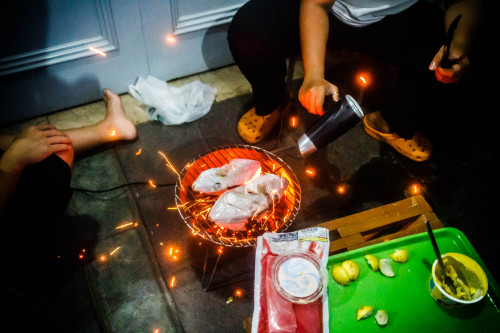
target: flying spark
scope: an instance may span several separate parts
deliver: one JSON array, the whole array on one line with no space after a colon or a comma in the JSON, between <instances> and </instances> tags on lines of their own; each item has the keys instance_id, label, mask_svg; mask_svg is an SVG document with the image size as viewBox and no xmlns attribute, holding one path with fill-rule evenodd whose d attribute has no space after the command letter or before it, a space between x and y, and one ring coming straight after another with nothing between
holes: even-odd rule
<instances>
[{"instance_id":1,"label":"flying spark","mask_svg":"<svg viewBox=\"0 0 500 333\"><path fill-rule=\"evenodd\" d=\"M182 179L181 181L180 175L169 160L168 159L164 153L160 151L157 152L165 159L165 160L167 167L169 167L177 176L178 177L180 186L182 191L184 191L184 188L182 184Z\"/></svg>"},{"instance_id":2,"label":"flying spark","mask_svg":"<svg viewBox=\"0 0 500 333\"><path fill-rule=\"evenodd\" d=\"M420 186L417 184L413 184L412 186L411 184L410 190L411 188L411 193L414 194L419 194L421 191Z\"/></svg>"},{"instance_id":3,"label":"flying spark","mask_svg":"<svg viewBox=\"0 0 500 333\"><path fill-rule=\"evenodd\" d=\"M315 171L312 169L308 169L305 171L309 176L313 176L315 175Z\"/></svg>"},{"instance_id":4,"label":"flying spark","mask_svg":"<svg viewBox=\"0 0 500 333\"><path fill-rule=\"evenodd\" d=\"M370 75L367 73L360 73L357 77L357 82L360 86L365 87L369 85L371 81Z\"/></svg>"},{"instance_id":5,"label":"flying spark","mask_svg":"<svg viewBox=\"0 0 500 333\"><path fill-rule=\"evenodd\" d=\"M89 47L89 51L90 50L102 56L106 56L106 53L99 50L93 47Z\"/></svg>"},{"instance_id":6,"label":"flying spark","mask_svg":"<svg viewBox=\"0 0 500 333\"><path fill-rule=\"evenodd\" d=\"M134 223L135 222L128 222L130 223L126 223L118 226L114 229L121 229L131 226L135 226Z\"/></svg>"},{"instance_id":7,"label":"flying spark","mask_svg":"<svg viewBox=\"0 0 500 333\"><path fill-rule=\"evenodd\" d=\"M114 249L110 254L112 256L121 248L119 247L118 247Z\"/></svg>"}]
</instances>

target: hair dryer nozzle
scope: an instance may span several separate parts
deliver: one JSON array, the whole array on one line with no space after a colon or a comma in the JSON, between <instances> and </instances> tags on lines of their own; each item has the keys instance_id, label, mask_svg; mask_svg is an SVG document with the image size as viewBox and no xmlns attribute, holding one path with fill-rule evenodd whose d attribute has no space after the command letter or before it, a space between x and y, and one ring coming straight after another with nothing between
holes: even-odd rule
<instances>
[{"instance_id":1,"label":"hair dryer nozzle","mask_svg":"<svg viewBox=\"0 0 500 333\"><path fill-rule=\"evenodd\" d=\"M317 151L317 148L309 138L307 134L303 134L298 141L299 150L303 157L305 157Z\"/></svg>"}]
</instances>

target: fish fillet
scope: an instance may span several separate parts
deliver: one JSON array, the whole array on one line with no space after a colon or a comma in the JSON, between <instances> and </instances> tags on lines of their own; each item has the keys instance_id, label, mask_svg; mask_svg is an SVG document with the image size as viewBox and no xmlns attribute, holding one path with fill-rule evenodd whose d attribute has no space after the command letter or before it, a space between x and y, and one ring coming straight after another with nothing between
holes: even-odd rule
<instances>
[{"instance_id":1,"label":"fish fillet","mask_svg":"<svg viewBox=\"0 0 500 333\"><path fill-rule=\"evenodd\" d=\"M272 174L263 174L251 181L232 190L228 191L221 195L215 203L208 217L211 220L220 226L233 230L239 230L243 229L247 220L267 210L275 203L279 201L288 185L288 179Z\"/></svg>"},{"instance_id":2,"label":"fish fillet","mask_svg":"<svg viewBox=\"0 0 500 333\"><path fill-rule=\"evenodd\" d=\"M232 187L244 184L260 174L261 168L260 162L254 160L244 159L232 159L229 163L217 168L213 168L203 171L192 184L192 190L204 193L211 193L213 194L222 192Z\"/></svg>"}]
</instances>

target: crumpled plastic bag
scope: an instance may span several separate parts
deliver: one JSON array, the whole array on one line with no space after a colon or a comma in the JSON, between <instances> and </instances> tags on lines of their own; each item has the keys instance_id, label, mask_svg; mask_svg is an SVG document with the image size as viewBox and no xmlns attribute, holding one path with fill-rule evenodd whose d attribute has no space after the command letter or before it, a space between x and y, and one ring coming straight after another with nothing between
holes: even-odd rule
<instances>
[{"instance_id":1,"label":"crumpled plastic bag","mask_svg":"<svg viewBox=\"0 0 500 333\"><path fill-rule=\"evenodd\" d=\"M175 125L193 121L200 118L209 112L215 98L216 89L199 81L192 82L180 87L174 87L169 85L164 81L158 79L152 76L146 78L140 77L134 85L129 85L129 93L140 102L150 107L148 112L151 120L157 120L167 125Z\"/></svg>"}]
</instances>

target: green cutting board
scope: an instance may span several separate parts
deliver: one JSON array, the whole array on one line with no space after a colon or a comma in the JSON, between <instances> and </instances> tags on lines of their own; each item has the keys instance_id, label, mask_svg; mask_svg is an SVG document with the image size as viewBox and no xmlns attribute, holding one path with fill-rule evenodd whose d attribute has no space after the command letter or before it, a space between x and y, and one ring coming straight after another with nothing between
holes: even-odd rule
<instances>
[{"instance_id":1,"label":"green cutting board","mask_svg":"<svg viewBox=\"0 0 500 333\"><path fill-rule=\"evenodd\" d=\"M454 228L444 228L433 231L441 253L454 252L461 253L472 258L482 266L489 280L488 294L478 303L460 308L450 309L436 303L429 293L428 284L431 273L431 267L436 257L428 233L423 233L381 243L329 257L327 266L329 275L328 291L330 332L416 332L423 333L440 332L500 332L499 288L475 250L462 232ZM407 263L397 263L391 260L391 265L395 274L393 278L385 277L379 272L372 272L363 256L371 253L379 258L387 258L396 249L406 249L410 255ZM331 275L332 266L348 259L353 260L360 267L360 277L348 286L341 286L334 281ZM357 309L366 305L374 306L374 314L370 317L357 322L356 318ZM379 327L373 316L379 308L388 312L389 320L385 327Z\"/></svg>"}]
</instances>

